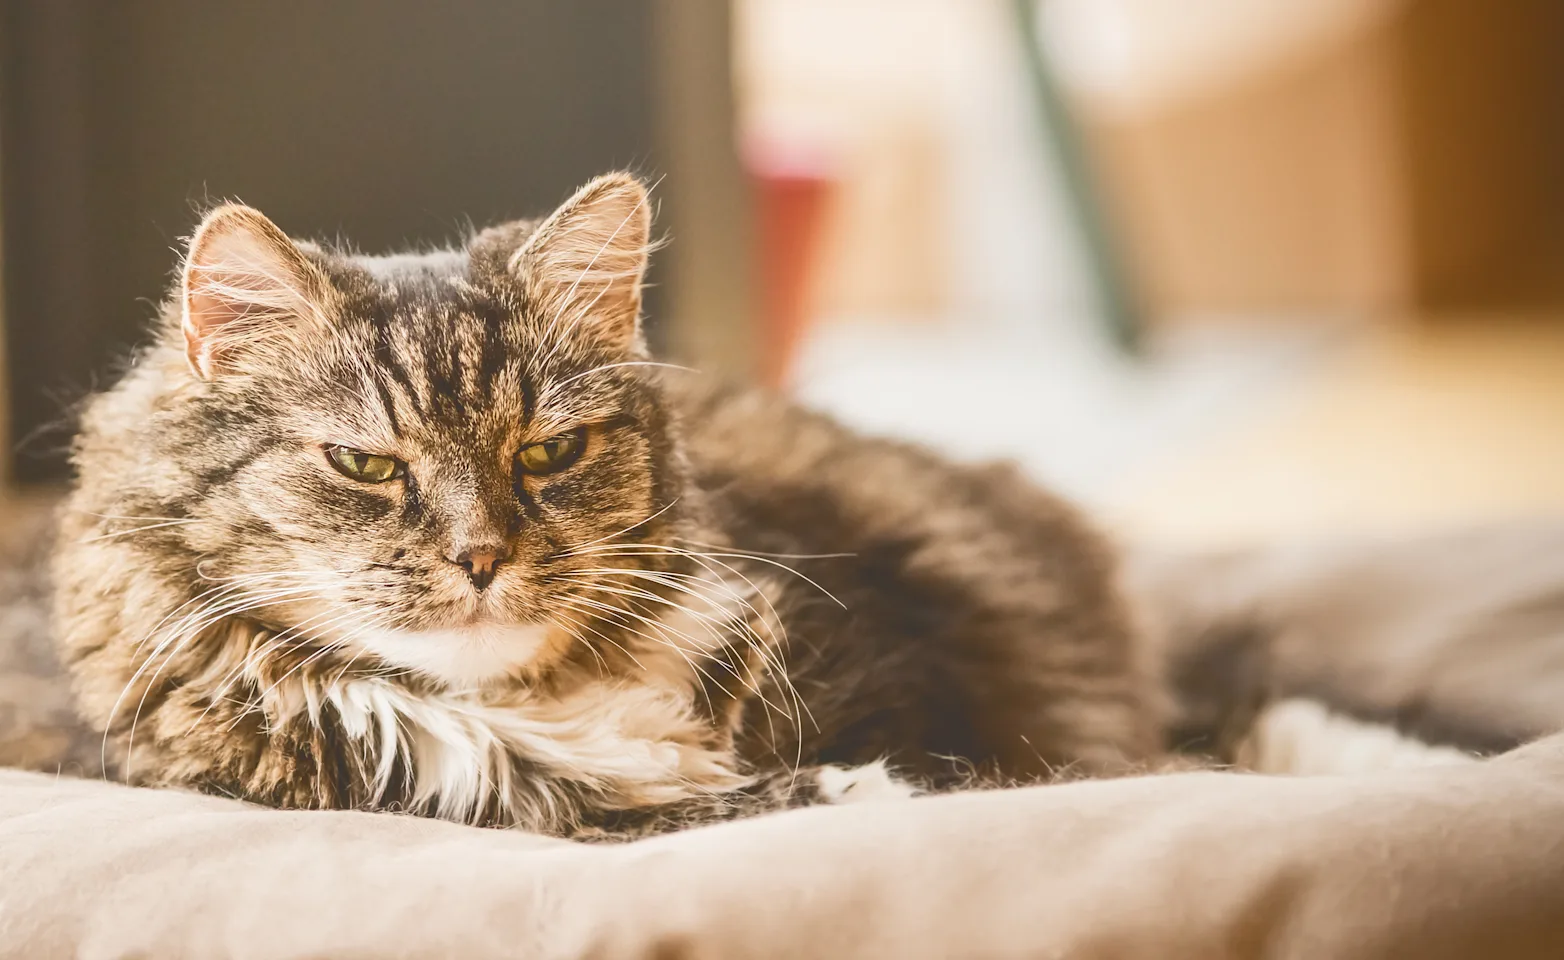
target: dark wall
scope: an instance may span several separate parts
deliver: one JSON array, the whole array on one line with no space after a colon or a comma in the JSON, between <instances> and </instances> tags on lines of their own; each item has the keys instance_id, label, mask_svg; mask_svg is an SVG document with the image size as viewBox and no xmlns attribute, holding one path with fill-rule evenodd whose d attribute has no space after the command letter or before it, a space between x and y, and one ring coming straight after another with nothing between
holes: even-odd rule
<instances>
[{"instance_id":1,"label":"dark wall","mask_svg":"<svg viewBox=\"0 0 1564 960\"><path fill-rule=\"evenodd\" d=\"M213 3L208 0L0 0L0 180L12 434L22 446L15 473L24 481L58 476L64 433L45 429L139 334L175 265L174 248L206 204L231 197L258 207L294 235L345 236L367 251L450 238L466 225L546 211L592 174L625 165L655 176L661 172L652 119L652 4L638 0L356 0Z\"/></svg>"}]
</instances>

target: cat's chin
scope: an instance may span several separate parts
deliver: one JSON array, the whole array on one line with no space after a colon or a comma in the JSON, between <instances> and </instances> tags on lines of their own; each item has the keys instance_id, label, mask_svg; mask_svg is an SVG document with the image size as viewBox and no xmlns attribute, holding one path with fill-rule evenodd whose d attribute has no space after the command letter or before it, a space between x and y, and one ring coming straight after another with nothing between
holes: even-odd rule
<instances>
[{"instance_id":1,"label":"cat's chin","mask_svg":"<svg viewBox=\"0 0 1564 960\"><path fill-rule=\"evenodd\" d=\"M467 625L420 630L378 630L356 637L355 644L388 664L408 669L453 687L471 687L536 671L543 661L551 660L561 645L562 632L549 624L502 624L490 622L477 622Z\"/></svg>"}]
</instances>

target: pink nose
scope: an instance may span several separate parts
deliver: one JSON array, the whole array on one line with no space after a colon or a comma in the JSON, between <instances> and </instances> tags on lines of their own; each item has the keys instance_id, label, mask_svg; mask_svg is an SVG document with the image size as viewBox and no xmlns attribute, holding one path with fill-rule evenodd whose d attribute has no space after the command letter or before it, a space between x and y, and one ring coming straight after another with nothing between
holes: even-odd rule
<instances>
[{"instance_id":1,"label":"pink nose","mask_svg":"<svg viewBox=\"0 0 1564 960\"><path fill-rule=\"evenodd\" d=\"M503 545L486 545L478 547L466 548L448 556L448 560L464 568L476 588L480 590L485 589L493 580L497 566L509 558L509 548Z\"/></svg>"}]
</instances>

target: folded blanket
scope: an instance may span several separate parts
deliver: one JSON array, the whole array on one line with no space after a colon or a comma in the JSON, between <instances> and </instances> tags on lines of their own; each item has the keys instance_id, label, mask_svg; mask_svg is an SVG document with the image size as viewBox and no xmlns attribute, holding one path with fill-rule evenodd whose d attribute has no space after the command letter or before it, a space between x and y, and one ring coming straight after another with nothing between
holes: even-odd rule
<instances>
[{"instance_id":1,"label":"folded blanket","mask_svg":"<svg viewBox=\"0 0 1564 960\"><path fill-rule=\"evenodd\" d=\"M1558 957L1564 940L1564 735L1492 760L1344 778L1198 773L809 809L618 846L595 847L387 814L271 811L221 799L16 772L0 773L0 955L21 957L777 957L952 957L1357 958Z\"/></svg>"}]
</instances>

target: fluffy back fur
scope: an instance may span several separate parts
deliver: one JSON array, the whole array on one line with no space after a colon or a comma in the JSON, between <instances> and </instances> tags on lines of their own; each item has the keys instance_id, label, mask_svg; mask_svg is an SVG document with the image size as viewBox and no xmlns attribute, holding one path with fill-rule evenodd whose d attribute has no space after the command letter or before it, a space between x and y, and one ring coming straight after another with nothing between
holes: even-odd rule
<instances>
[{"instance_id":1,"label":"fluffy back fur","mask_svg":"<svg viewBox=\"0 0 1564 960\"><path fill-rule=\"evenodd\" d=\"M1155 754L1158 725L1140 649L1115 588L1109 553L1069 509L1003 468L957 468L916 447L864 439L770 397L706 387L647 358L637 316L650 236L650 201L635 179L615 174L591 182L545 221L511 223L476 234L462 250L368 258L291 240L253 209L217 208L193 236L178 286L125 378L86 407L56 562L56 626L85 717L103 729L114 766L132 782L189 785L282 806L387 808L564 833L634 830L822 798L819 779L801 768L887 760L931 787L982 771L1022 778L1070 767L1106 772Z\"/></svg>"}]
</instances>

